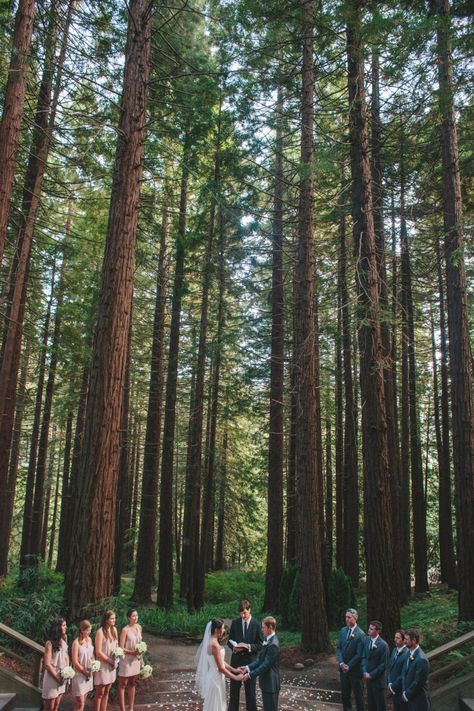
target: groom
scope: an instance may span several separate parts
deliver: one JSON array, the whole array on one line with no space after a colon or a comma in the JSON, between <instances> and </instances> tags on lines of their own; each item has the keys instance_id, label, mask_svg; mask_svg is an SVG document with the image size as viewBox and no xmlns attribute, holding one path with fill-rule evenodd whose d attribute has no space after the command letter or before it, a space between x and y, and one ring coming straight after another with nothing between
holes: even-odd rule
<instances>
[{"instance_id":1,"label":"groom","mask_svg":"<svg viewBox=\"0 0 474 711\"><path fill-rule=\"evenodd\" d=\"M269 616L264 619L262 623L262 631L265 638L262 648L257 659L241 669L244 681L250 683L258 676L262 693L263 707L264 711L278 711L278 699L280 688L279 665L280 648L278 639L275 634L276 624L275 618Z\"/></svg>"}]
</instances>

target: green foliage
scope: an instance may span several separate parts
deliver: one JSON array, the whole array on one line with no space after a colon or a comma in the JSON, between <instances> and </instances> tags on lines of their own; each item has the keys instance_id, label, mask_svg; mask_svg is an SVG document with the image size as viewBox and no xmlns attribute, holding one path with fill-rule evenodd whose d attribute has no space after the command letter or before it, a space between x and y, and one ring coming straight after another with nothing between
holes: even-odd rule
<instances>
[{"instance_id":1,"label":"green foliage","mask_svg":"<svg viewBox=\"0 0 474 711\"><path fill-rule=\"evenodd\" d=\"M329 608L328 612L329 624L332 629L340 626L344 618L345 611L350 607L355 607L356 603L356 599L351 579L344 572L341 568L332 571L329 581L328 588L328 592Z\"/></svg>"},{"instance_id":2,"label":"green foliage","mask_svg":"<svg viewBox=\"0 0 474 711\"><path fill-rule=\"evenodd\" d=\"M250 572L238 570L231 571L211 573L206 576L205 594L206 602L210 604L216 603L218 604L229 603L235 605L233 615L237 614L238 603L245 598L249 600L254 610L260 609L262 602L264 581L261 573Z\"/></svg>"}]
</instances>

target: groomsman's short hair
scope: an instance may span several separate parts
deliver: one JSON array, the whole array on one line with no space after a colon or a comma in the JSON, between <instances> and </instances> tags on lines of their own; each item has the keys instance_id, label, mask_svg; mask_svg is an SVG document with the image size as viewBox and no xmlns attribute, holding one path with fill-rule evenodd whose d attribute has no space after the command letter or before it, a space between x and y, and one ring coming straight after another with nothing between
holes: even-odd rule
<instances>
[{"instance_id":1,"label":"groomsman's short hair","mask_svg":"<svg viewBox=\"0 0 474 711\"><path fill-rule=\"evenodd\" d=\"M379 633L382 631L382 624L381 622L377 620L373 620L368 624L376 628Z\"/></svg>"},{"instance_id":2,"label":"groomsman's short hair","mask_svg":"<svg viewBox=\"0 0 474 711\"><path fill-rule=\"evenodd\" d=\"M268 616L264 618L263 623L264 624L274 630L276 629L276 620L273 616Z\"/></svg>"},{"instance_id":3,"label":"groomsman's short hair","mask_svg":"<svg viewBox=\"0 0 474 711\"><path fill-rule=\"evenodd\" d=\"M352 608L348 608L346 611L346 615L348 613L352 615L357 619L358 619L358 613L356 609Z\"/></svg>"},{"instance_id":4,"label":"groomsman's short hair","mask_svg":"<svg viewBox=\"0 0 474 711\"><path fill-rule=\"evenodd\" d=\"M247 600L242 600L239 605L239 612L243 612L245 610L250 610L251 608L250 602Z\"/></svg>"},{"instance_id":5,"label":"groomsman's short hair","mask_svg":"<svg viewBox=\"0 0 474 711\"><path fill-rule=\"evenodd\" d=\"M408 636L418 644L419 644L420 640L420 635L419 631L413 628L410 628L405 630L405 636Z\"/></svg>"}]
</instances>

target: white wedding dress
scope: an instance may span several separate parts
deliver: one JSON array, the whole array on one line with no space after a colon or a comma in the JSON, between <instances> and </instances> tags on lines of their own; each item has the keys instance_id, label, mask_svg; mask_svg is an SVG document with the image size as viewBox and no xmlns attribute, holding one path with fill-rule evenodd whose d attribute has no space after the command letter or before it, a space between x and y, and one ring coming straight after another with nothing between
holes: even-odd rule
<instances>
[{"instance_id":1,"label":"white wedding dress","mask_svg":"<svg viewBox=\"0 0 474 711\"><path fill-rule=\"evenodd\" d=\"M213 654L208 654L208 669L206 683L206 690L204 700L203 711L227 711L225 676L219 671ZM222 647L219 651L224 662L225 651Z\"/></svg>"}]
</instances>

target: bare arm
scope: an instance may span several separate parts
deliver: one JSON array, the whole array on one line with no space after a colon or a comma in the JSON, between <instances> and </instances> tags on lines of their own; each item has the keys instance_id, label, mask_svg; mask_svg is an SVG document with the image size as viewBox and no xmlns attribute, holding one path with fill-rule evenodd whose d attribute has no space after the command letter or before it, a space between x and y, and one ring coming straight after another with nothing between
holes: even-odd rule
<instances>
[{"instance_id":1,"label":"bare arm","mask_svg":"<svg viewBox=\"0 0 474 711\"><path fill-rule=\"evenodd\" d=\"M216 662L218 670L226 676L231 679L240 680L241 676L239 672L234 673L234 669L223 661L220 651L220 647L216 644L211 644L212 653Z\"/></svg>"},{"instance_id":2,"label":"bare arm","mask_svg":"<svg viewBox=\"0 0 474 711\"><path fill-rule=\"evenodd\" d=\"M100 661L103 661L107 663L112 667L114 667L115 663L113 659L102 652L102 648L103 638L104 638L102 628L99 628L95 636L94 644L95 652L95 658Z\"/></svg>"},{"instance_id":3,"label":"bare arm","mask_svg":"<svg viewBox=\"0 0 474 711\"><path fill-rule=\"evenodd\" d=\"M60 676L56 670L52 665L52 645L50 641L46 641L45 648L43 658L43 666L54 679L60 684L62 680Z\"/></svg>"},{"instance_id":4,"label":"bare arm","mask_svg":"<svg viewBox=\"0 0 474 711\"><path fill-rule=\"evenodd\" d=\"M87 677L89 676L89 670L79 663L78 659L79 647L79 643L77 639L75 639L72 644L71 657L72 655L72 665L75 671L76 671Z\"/></svg>"}]
</instances>

